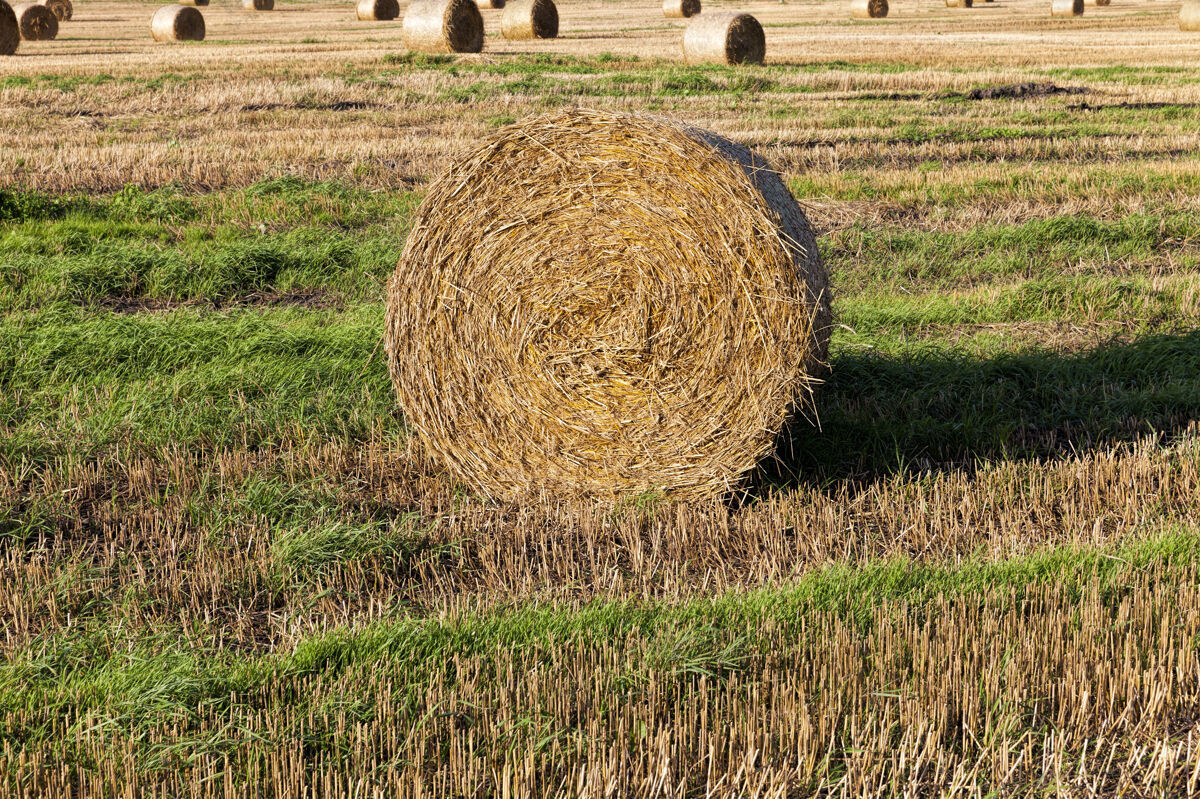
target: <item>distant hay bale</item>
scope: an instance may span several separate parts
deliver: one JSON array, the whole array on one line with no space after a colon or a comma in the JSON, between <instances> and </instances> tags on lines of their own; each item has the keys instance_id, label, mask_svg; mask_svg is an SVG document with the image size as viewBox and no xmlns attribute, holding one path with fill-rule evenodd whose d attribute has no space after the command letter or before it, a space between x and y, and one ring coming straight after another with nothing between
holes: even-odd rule
<instances>
[{"instance_id":1,"label":"distant hay bale","mask_svg":"<svg viewBox=\"0 0 1200 799\"><path fill-rule=\"evenodd\" d=\"M274 9L274 0L243 0L242 5L243 9L255 11L269 11Z\"/></svg>"},{"instance_id":2,"label":"distant hay bale","mask_svg":"<svg viewBox=\"0 0 1200 799\"><path fill-rule=\"evenodd\" d=\"M666 18L689 18L697 15L701 13L701 0L664 0L663 5L663 13Z\"/></svg>"},{"instance_id":3,"label":"distant hay bale","mask_svg":"<svg viewBox=\"0 0 1200 799\"><path fill-rule=\"evenodd\" d=\"M0 0L0 55L10 55L16 52L21 38L18 20L12 8L6 0Z\"/></svg>"},{"instance_id":4,"label":"distant hay bale","mask_svg":"<svg viewBox=\"0 0 1200 799\"><path fill-rule=\"evenodd\" d=\"M388 21L396 19L399 15L399 5L398 0L359 0L356 9L357 19L365 21Z\"/></svg>"},{"instance_id":5,"label":"distant hay bale","mask_svg":"<svg viewBox=\"0 0 1200 799\"><path fill-rule=\"evenodd\" d=\"M541 39L554 38L558 35L559 20L557 8L553 0L513 0L506 3L501 20L501 32L503 37L510 40Z\"/></svg>"},{"instance_id":6,"label":"distant hay bale","mask_svg":"<svg viewBox=\"0 0 1200 799\"><path fill-rule=\"evenodd\" d=\"M1179 15L1179 29L1185 31L1195 31L1200 30L1200 0L1183 0Z\"/></svg>"},{"instance_id":7,"label":"distant hay bale","mask_svg":"<svg viewBox=\"0 0 1200 799\"><path fill-rule=\"evenodd\" d=\"M491 10L498 9L503 9L505 6L505 0L475 0L478 8Z\"/></svg>"},{"instance_id":8,"label":"distant hay bale","mask_svg":"<svg viewBox=\"0 0 1200 799\"><path fill-rule=\"evenodd\" d=\"M25 3L12 7L17 20L21 38L29 41L50 40L56 38L59 26L57 17L48 9L44 6L36 3Z\"/></svg>"},{"instance_id":9,"label":"distant hay bale","mask_svg":"<svg viewBox=\"0 0 1200 799\"><path fill-rule=\"evenodd\" d=\"M1051 13L1052 17L1075 17L1083 15L1084 11L1084 0L1052 0Z\"/></svg>"},{"instance_id":10,"label":"distant hay bale","mask_svg":"<svg viewBox=\"0 0 1200 799\"><path fill-rule=\"evenodd\" d=\"M945 0L946 7L953 8L969 8L973 7L973 0Z\"/></svg>"},{"instance_id":11,"label":"distant hay bale","mask_svg":"<svg viewBox=\"0 0 1200 799\"><path fill-rule=\"evenodd\" d=\"M692 64L710 62L729 64L762 63L765 57L765 34L759 22L749 14L733 12L704 12L692 19L685 30L683 41L683 52L686 61Z\"/></svg>"},{"instance_id":12,"label":"distant hay bale","mask_svg":"<svg viewBox=\"0 0 1200 799\"><path fill-rule=\"evenodd\" d=\"M209 5L210 0L178 0L178 5L204 7Z\"/></svg>"},{"instance_id":13,"label":"distant hay bale","mask_svg":"<svg viewBox=\"0 0 1200 799\"><path fill-rule=\"evenodd\" d=\"M609 498L656 491L680 498L711 497L735 488L772 450L783 427L808 408L828 347L830 316L828 277L808 221L776 172L750 150L714 134L655 117L575 109L523 121L498 132L429 185L387 292L385 344L391 377L407 422L428 454L473 488L491 497L508 498L540 491Z\"/></svg>"},{"instance_id":14,"label":"distant hay bale","mask_svg":"<svg viewBox=\"0 0 1200 799\"><path fill-rule=\"evenodd\" d=\"M158 42L179 41L200 41L204 39L206 30L203 16L197 8L175 4L161 7L154 15L151 22L151 31L153 39Z\"/></svg>"},{"instance_id":15,"label":"distant hay bale","mask_svg":"<svg viewBox=\"0 0 1200 799\"><path fill-rule=\"evenodd\" d=\"M71 0L38 0L39 4L43 5L49 9L54 15L58 21L69 21L73 14L73 6Z\"/></svg>"},{"instance_id":16,"label":"distant hay bale","mask_svg":"<svg viewBox=\"0 0 1200 799\"><path fill-rule=\"evenodd\" d=\"M1095 6L1099 7L1108 6L1111 4L1111 0L1085 0L1084 4L1087 6Z\"/></svg>"},{"instance_id":17,"label":"distant hay bale","mask_svg":"<svg viewBox=\"0 0 1200 799\"><path fill-rule=\"evenodd\" d=\"M851 15L855 18L885 18L888 14L889 8L887 0L852 0L851 7Z\"/></svg>"},{"instance_id":18,"label":"distant hay bale","mask_svg":"<svg viewBox=\"0 0 1200 799\"><path fill-rule=\"evenodd\" d=\"M411 0L403 19L403 37L406 45L410 50L427 53L477 53L483 50L483 24L482 17L474 0Z\"/></svg>"}]
</instances>

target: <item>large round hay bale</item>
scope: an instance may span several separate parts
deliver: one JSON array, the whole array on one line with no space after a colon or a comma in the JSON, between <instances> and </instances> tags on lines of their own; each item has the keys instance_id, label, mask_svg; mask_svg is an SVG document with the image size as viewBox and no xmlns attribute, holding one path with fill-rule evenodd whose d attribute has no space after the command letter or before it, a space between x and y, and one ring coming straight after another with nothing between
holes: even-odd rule
<instances>
[{"instance_id":1,"label":"large round hay bale","mask_svg":"<svg viewBox=\"0 0 1200 799\"><path fill-rule=\"evenodd\" d=\"M888 15L889 8L887 0L852 0L851 5L851 17L867 19L884 18Z\"/></svg>"},{"instance_id":2,"label":"large round hay bale","mask_svg":"<svg viewBox=\"0 0 1200 799\"><path fill-rule=\"evenodd\" d=\"M269 11L274 9L274 0L243 0L242 5L243 9L255 11Z\"/></svg>"},{"instance_id":3,"label":"large round hay bale","mask_svg":"<svg viewBox=\"0 0 1200 799\"><path fill-rule=\"evenodd\" d=\"M514 0L506 3L501 20L501 33L504 38L512 40L520 40L538 38L555 38L558 33L559 21L557 8L553 0Z\"/></svg>"},{"instance_id":4,"label":"large round hay bale","mask_svg":"<svg viewBox=\"0 0 1200 799\"><path fill-rule=\"evenodd\" d=\"M399 403L427 453L475 489L498 499L547 490L563 495L626 496L654 490L685 499L720 494L736 486L768 454L784 425L807 408L827 350L830 321L828 279L807 220L777 173L748 149L713 134L654 117L575 109L536 118L503 129L429 185L388 290L385 347Z\"/></svg>"},{"instance_id":5,"label":"large round hay bale","mask_svg":"<svg viewBox=\"0 0 1200 799\"><path fill-rule=\"evenodd\" d=\"M689 18L697 15L701 13L701 0L664 0L663 5L663 13L666 18Z\"/></svg>"},{"instance_id":6,"label":"large round hay bale","mask_svg":"<svg viewBox=\"0 0 1200 799\"><path fill-rule=\"evenodd\" d=\"M48 8L54 15L58 21L69 21L73 14L73 6L71 0L39 0L39 4Z\"/></svg>"},{"instance_id":7,"label":"large round hay bale","mask_svg":"<svg viewBox=\"0 0 1200 799\"><path fill-rule=\"evenodd\" d=\"M11 6L6 0L0 0L0 55L10 55L16 52L21 38L18 20Z\"/></svg>"},{"instance_id":8,"label":"large round hay bale","mask_svg":"<svg viewBox=\"0 0 1200 799\"><path fill-rule=\"evenodd\" d=\"M505 6L505 0L475 0L476 4L479 9L487 9L491 10L498 9L503 9Z\"/></svg>"},{"instance_id":9,"label":"large round hay bale","mask_svg":"<svg viewBox=\"0 0 1200 799\"><path fill-rule=\"evenodd\" d=\"M475 53L483 51L483 24L482 17L474 0L411 0L403 19L403 36L406 46L412 51L430 53Z\"/></svg>"},{"instance_id":10,"label":"large round hay bale","mask_svg":"<svg viewBox=\"0 0 1200 799\"><path fill-rule=\"evenodd\" d=\"M1052 0L1051 13L1052 17L1075 17L1083 15L1084 11L1084 0Z\"/></svg>"},{"instance_id":11,"label":"large round hay bale","mask_svg":"<svg viewBox=\"0 0 1200 799\"><path fill-rule=\"evenodd\" d=\"M359 0L356 9L357 19L365 21L388 21L396 19L399 15L399 5L398 0Z\"/></svg>"},{"instance_id":12,"label":"large round hay bale","mask_svg":"<svg viewBox=\"0 0 1200 799\"><path fill-rule=\"evenodd\" d=\"M1178 18L1180 30L1187 31L1195 31L1200 30L1200 0L1183 0Z\"/></svg>"},{"instance_id":13,"label":"large round hay bale","mask_svg":"<svg viewBox=\"0 0 1200 799\"><path fill-rule=\"evenodd\" d=\"M204 39L206 31L203 15L197 8L175 4L160 7L151 20L151 31L153 39L158 42L179 41L200 41Z\"/></svg>"},{"instance_id":14,"label":"large round hay bale","mask_svg":"<svg viewBox=\"0 0 1200 799\"><path fill-rule=\"evenodd\" d=\"M21 38L25 40L51 40L56 38L59 26L58 20L52 12L44 6L36 3L25 3L12 7L17 20Z\"/></svg>"},{"instance_id":15,"label":"large round hay bale","mask_svg":"<svg viewBox=\"0 0 1200 799\"><path fill-rule=\"evenodd\" d=\"M691 64L709 62L729 64L762 63L765 56L765 34L759 22L749 14L730 12L706 12L694 17L689 23L683 36L683 52L686 61Z\"/></svg>"}]
</instances>

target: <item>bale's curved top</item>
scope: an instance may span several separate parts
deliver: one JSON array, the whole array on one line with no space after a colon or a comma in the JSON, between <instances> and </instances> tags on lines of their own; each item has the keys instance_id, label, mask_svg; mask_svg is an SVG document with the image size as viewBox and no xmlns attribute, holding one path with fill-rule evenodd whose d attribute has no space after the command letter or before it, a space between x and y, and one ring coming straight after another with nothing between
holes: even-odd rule
<instances>
[{"instance_id":1,"label":"bale's curved top","mask_svg":"<svg viewBox=\"0 0 1200 799\"><path fill-rule=\"evenodd\" d=\"M476 489L500 498L541 490L610 497L655 490L686 498L716 495L733 488L771 450L777 434L795 412L807 406L828 341L829 307L827 279L810 227L778 175L749 150L717 136L658 118L573 109L532 119L501 131L435 181L418 211L397 270L389 285L385 341L392 377L403 411L428 452Z\"/></svg>"},{"instance_id":2,"label":"bale's curved top","mask_svg":"<svg viewBox=\"0 0 1200 799\"><path fill-rule=\"evenodd\" d=\"M19 46L20 38L19 24L13 9L6 0L0 0L0 55L9 55L15 52Z\"/></svg>"}]
</instances>

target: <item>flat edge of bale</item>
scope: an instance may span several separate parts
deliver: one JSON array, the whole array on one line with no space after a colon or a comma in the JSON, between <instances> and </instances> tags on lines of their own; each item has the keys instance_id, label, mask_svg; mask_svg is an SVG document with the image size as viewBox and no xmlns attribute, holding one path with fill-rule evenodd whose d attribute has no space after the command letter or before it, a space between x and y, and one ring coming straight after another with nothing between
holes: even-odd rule
<instances>
[{"instance_id":1,"label":"flat edge of bale","mask_svg":"<svg viewBox=\"0 0 1200 799\"><path fill-rule=\"evenodd\" d=\"M404 44L411 51L435 54L450 53L477 53L483 50L483 19L474 0L412 0L405 12L402 27Z\"/></svg>"},{"instance_id":2,"label":"flat edge of bale","mask_svg":"<svg viewBox=\"0 0 1200 799\"><path fill-rule=\"evenodd\" d=\"M21 39L29 41L46 41L55 39L58 32L58 18L45 6L35 2L29 2L13 6L13 11L17 21Z\"/></svg>"},{"instance_id":3,"label":"flat edge of bale","mask_svg":"<svg viewBox=\"0 0 1200 799\"><path fill-rule=\"evenodd\" d=\"M356 9L356 18L361 21L390 21L396 19L400 13L398 0L359 0Z\"/></svg>"},{"instance_id":4,"label":"flat edge of bale","mask_svg":"<svg viewBox=\"0 0 1200 799\"><path fill-rule=\"evenodd\" d=\"M888 0L852 0L850 8L852 17L862 19L875 19L886 18L889 12Z\"/></svg>"},{"instance_id":5,"label":"flat edge of bale","mask_svg":"<svg viewBox=\"0 0 1200 799\"><path fill-rule=\"evenodd\" d=\"M0 0L0 55L11 55L17 51L21 39L19 25L15 12L7 0Z\"/></svg>"},{"instance_id":6,"label":"flat edge of bale","mask_svg":"<svg viewBox=\"0 0 1200 799\"><path fill-rule=\"evenodd\" d=\"M682 47L685 61L690 64L708 63L739 64L762 64L765 58L765 34L760 23L750 14L735 12L704 12L690 20L684 33Z\"/></svg>"},{"instance_id":7,"label":"flat edge of bale","mask_svg":"<svg viewBox=\"0 0 1200 799\"><path fill-rule=\"evenodd\" d=\"M202 14L197 8L176 3L159 8L151 19L151 33L154 40L159 42L182 41L202 41L206 33L205 21Z\"/></svg>"},{"instance_id":8,"label":"flat edge of bale","mask_svg":"<svg viewBox=\"0 0 1200 799\"><path fill-rule=\"evenodd\" d=\"M691 18L701 13L702 9L701 0L664 0L662 8L664 17L669 18Z\"/></svg>"},{"instance_id":9,"label":"flat edge of bale","mask_svg":"<svg viewBox=\"0 0 1200 799\"><path fill-rule=\"evenodd\" d=\"M557 8L553 0L513 0L505 4L501 22L501 31L503 38L511 40L546 39L558 37L559 20Z\"/></svg>"}]
</instances>

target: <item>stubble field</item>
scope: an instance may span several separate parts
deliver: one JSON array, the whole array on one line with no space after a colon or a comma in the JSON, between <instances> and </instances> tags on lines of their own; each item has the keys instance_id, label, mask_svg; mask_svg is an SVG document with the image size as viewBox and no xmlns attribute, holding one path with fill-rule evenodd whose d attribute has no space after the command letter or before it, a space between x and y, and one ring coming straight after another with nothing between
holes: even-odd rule
<instances>
[{"instance_id":1,"label":"stubble field","mask_svg":"<svg viewBox=\"0 0 1200 799\"><path fill-rule=\"evenodd\" d=\"M16 796L393 797L1180 796L1200 791L1200 39L1175 29L1176 3L1117 0L1076 20L1051 20L1043 2L1004 0L965 10L900 0L887 21L851 21L840 3L749 3L769 36L763 68L685 67L677 60L680 29L649 2L562 2L559 40L506 43L490 10L483 56L421 56L405 52L398 23L355 22L352 7L290 2L267 14L210 6L206 43L163 47L149 41L150 3L81 2L56 42L25 42L0 73L0 794ZM611 507L551 495L503 505L472 495L421 457L394 402L382 351L383 294L426 182L479 137L531 113L570 105L665 113L754 146L779 169L817 228L837 299L830 373L817 401L821 429L796 428L738 501L679 504L648 495Z\"/></svg>"}]
</instances>

